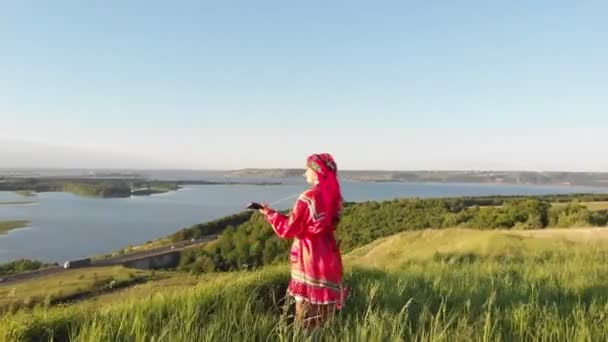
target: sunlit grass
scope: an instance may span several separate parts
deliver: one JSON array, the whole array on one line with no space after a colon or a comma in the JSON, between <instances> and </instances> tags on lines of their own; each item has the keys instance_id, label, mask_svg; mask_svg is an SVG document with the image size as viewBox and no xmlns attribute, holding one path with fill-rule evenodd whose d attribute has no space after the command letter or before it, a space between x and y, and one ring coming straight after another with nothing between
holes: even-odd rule
<instances>
[{"instance_id":1,"label":"sunlit grass","mask_svg":"<svg viewBox=\"0 0 608 342\"><path fill-rule=\"evenodd\" d=\"M89 341L288 341L299 340L346 341L516 341L520 340L595 341L608 339L608 250L603 242L592 243L553 238L539 238L499 232L451 229L439 231L423 231L399 234L354 251L344 259L348 265L344 280L351 293L345 308L327 328L311 331L302 330L292 323L291 312L282 301L289 275L287 266L271 266L252 272L237 272L192 278L184 286L174 283L162 291L146 290L121 293L120 301L108 301L103 308L88 306L84 303L65 308L39 308L19 312L0 319L0 339L12 340L47 339Z\"/></svg>"},{"instance_id":2,"label":"sunlit grass","mask_svg":"<svg viewBox=\"0 0 608 342\"><path fill-rule=\"evenodd\" d=\"M21 307L27 307L39 304L48 304L82 294L93 294L97 291L108 289L112 287L118 287L152 278L152 272L126 268L119 266L103 267L76 269L65 272L16 283L0 284L0 313L11 311Z\"/></svg>"}]
</instances>

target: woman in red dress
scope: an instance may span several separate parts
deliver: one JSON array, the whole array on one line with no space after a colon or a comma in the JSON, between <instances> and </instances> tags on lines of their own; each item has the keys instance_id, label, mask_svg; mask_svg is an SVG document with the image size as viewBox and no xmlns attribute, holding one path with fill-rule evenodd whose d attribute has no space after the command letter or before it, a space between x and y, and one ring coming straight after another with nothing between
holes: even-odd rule
<instances>
[{"instance_id":1,"label":"woman in red dress","mask_svg":"<svg viewBox=\"0 0 608 342\"><path fill-rule=\"evenodd\" d=\"M337 175L337 167L332 155L326 154L314 154L307 158L307 170L305 174L308 182L313 186L299 196L289 217L266 206L261 211L278 236L284 239L294 239L290 252L291 276L288 293L296 299L296 319L306 326L314 326L322 324L332 317L336 309L342 308L346 291L342 284L342 275L343 271L341 256L334 234L342 206L342 198Z\"/></svg>"}]
</instances>

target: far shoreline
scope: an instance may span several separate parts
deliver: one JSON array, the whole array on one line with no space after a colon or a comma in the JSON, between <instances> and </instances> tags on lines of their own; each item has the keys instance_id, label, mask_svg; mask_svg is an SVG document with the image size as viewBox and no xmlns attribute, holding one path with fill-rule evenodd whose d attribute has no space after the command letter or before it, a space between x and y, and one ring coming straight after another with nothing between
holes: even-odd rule
<instances>
[{"instance_id":1,"label":"far shoreline","mask_svg":"<svg viewBox=\"0 0 608 342\"><path fill-rule=\"evenodd\" d=\"M503 182L467 182L445 181L418 181L396 180L363 180L344 178L348 181L360 183L386 183L401 184L399 183L408 184L448 184L471 185L478 185L513 186L536 187L569 187L602 188L608 190L608 184L604 185L589 185L565 183L547 183L543 184L535 183L525 183Z\"/></svg>"},{"instance_id":2,"label":"far shoreline","mask_svg":"<svg viewBox=\"0 0 608 342\"><path fill-rule=\"evenodd\" d=\"M30 205L35 204L38 202L32 201L8 201L4 202L0 201L0 206L5 205L9 206L10 205Z\"/></svg>"},{"instance_id":3,"label":"far shoreline","mask_svg":"<svg viewBox=\"0 0 608 342\"><path fill-rule=\"evenodd\" d=\"M5 235L7 235L10 231L29 227L31 221L27 220L12 220L10 221L0 221L0 236Z\"/></svg>"}]
</instances>

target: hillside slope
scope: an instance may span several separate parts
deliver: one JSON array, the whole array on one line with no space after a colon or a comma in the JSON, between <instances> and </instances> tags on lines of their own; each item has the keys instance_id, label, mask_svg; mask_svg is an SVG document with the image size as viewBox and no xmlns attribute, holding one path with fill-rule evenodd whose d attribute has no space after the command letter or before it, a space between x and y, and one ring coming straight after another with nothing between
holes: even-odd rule
<instances>
[{"instance_id":1,"label":"hillside slope","mask_svg":"<svg viewBox=\"0 0 608 342\"><path fill-rule=\"evenodd\" d=\"M285 265L265 267L254 272L232 272L192 279L183 285L174 283L156 288L152 282L120 293L107 295L104 307L84 302L64 308L38 308L8 315L0 319L0 340L26 340L41 339L114 341L137 340L182 341L267 340L302 340L311 334L328 341L415 340L605 340L608 336L608 323L604 315L608 310L608 240L577 239L555 230L551 236L537 236L532 232L481 231L462 229L448 229L401 233L376 241L345 256L346 269L345 283L351 291L346 307L329 328L311 332L303 332L292 324L291 311L284 311L283 301L289 272Z\"/></svg>"}]
</instances>

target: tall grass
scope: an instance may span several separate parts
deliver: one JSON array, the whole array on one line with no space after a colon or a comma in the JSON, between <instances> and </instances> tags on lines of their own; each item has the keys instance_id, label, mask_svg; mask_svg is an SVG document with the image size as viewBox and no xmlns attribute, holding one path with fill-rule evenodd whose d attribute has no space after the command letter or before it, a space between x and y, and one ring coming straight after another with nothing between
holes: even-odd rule
<instances>
[{"instance_id":1,"label":"tall grass","mask_svg":"<svg viewBox=\"0 0 608 342\"><path fill-rule=\"evenodd\" d=\"M430 253L428 258L396 260L385 267L369 268L359 266L348 269L345 279L351 293L344 310L325 328L311 331L303 330L292 322L293 308L284 299L288 275L287 267L270 267L254 272L224 274L185 291L156 294L146 298L134 298L98 311L76 306L64 308L38 308L0 318L0 340L15 341L25 340L132 341L390 341L502 341L524 340L563 341L595 341L608 339L608 252L600 245L567 244L553 251L515 250L507 242L500 241L504 253L480 254L454 251Z\"/></svg>"}]
</instances>

